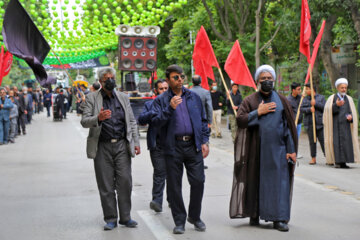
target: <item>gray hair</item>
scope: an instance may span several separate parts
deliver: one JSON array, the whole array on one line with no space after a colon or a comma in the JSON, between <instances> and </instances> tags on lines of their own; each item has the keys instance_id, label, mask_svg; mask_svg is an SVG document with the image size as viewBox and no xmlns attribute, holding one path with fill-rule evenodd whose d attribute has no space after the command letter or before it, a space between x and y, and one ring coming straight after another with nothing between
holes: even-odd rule
<instances>
[{"instance_id":1,"label":"gray hair","mask_svg":"<svg viewBox=\"0 0 360 240\"><path fill-rule=\"evenodd\" d=\"M99 81L104 75L109 73L115 76L116 72L114 68L110 67L101 67L103 68L99 68L97 71L97 76Z\"/></svg>"},{"instance_id":2,"label":"gray hair","mask_svg":"<svg viewBox=\"0 0 360 240\"><path fill-rule=\"evenodd\" d=\"M5 87L0 87L0 91L2 90L6 91L4 92L7 93L7 91Z\"/></svg>"},{"instance_id":3,"label":"gray hair","mask_svg":"<svg viewBox=\"0 0 360 240\"><path fill-rule=\"evenodd\" d=\"M271 74L274 80L276 80L276 75L275 71L273 67L269 65L263 65L258 68L257 69L255 75L255 79L256 83L259 79L258 79L261 73L267 72Z\"/></svg>"}]
</instances>

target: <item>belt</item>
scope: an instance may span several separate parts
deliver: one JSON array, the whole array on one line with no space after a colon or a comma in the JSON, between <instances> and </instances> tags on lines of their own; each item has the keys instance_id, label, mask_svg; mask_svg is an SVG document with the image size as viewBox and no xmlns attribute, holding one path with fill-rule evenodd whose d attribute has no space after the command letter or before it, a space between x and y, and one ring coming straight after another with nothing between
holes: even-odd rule
<instances>
[{"instance_id":1,"label":"belt","mask_svg":"<svg viewBox=\"0 0 360 240\"><path fill-rule=\"evenodd\" d=\"M186 142L192 140L193 138L193 136L176 136L176 140L182 141Z\"/></svg>"},{"instance_id":2,"label":"belt","mask_svg":"<svg viewBox=\"0 0 360 240\"><path fill-rule=\"evenodd\" d=\"M100 140L100 142L103 142L110 143L108 142L112 143L116 143L124 139L122 138L118 138L120 139L108 139Z\"/></svg>"}]
</instances>

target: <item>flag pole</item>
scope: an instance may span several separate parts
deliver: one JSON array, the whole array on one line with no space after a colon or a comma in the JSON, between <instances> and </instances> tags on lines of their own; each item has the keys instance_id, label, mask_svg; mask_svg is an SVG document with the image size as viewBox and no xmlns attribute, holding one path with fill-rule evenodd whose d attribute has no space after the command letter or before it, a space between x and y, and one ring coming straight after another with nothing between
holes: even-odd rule
<instances>
[{"instance_id":1,"label":"flag pole","mask_svg":"<svg viewBox=\"0 0 360 240\"><path fill-rule=\"evenodd\" d=\"M315 118L315 112L316 111L312 112L313 128L314 143L316 143L316 127L315 123L316 125ZM315 101L314 97L313 84L312 71L310 71L310 80L311 94L311 98L312 102L313 100ZM314 111L315 109L314 104L313 106L312 104L311 106L314 107Z\"/></svg>"},{"instance_id":2,"label":"flag pole","mask_svg":"<svg viewBox=\"0 0 360 240\"><path fill-rule=\"evenodd\" d=\"M218 69L218 70L220 74L222 81L223 84L227 93L229 93L229 99L233 110L236 118L237 115L237 112L235 108L234 110L234 106L235 106L231 97L229 90L225 81L221 70L219 66Z\"/></svg>"},{"instance_id":3,"label":"flag pole","mask_svg":"<svg viewBox=\"0 0 360 240\"><path fill-rule=\"evenodd\" d=\"M295 122L295 126L297 126L300 114L300 111L302 103L304 98L305 92L305 86L304 86L301 98L299 104L297 111ZM308 71L308 73L311 69L311 64L309 64Z\"/></svg>"}]
</instances>

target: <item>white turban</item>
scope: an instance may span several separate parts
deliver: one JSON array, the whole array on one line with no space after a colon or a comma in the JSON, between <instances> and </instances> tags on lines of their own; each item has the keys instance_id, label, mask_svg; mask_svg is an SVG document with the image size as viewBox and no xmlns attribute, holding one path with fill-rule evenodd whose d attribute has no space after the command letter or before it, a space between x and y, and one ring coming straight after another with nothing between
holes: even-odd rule
<instances>
[{"instance_id":1,"label":"white turban","mask_svg":"<svg viewBox=\"0 0 360 240\"><path fill-rule=\"evenodd\" d=\"M345 84L348 85L348 80L344 78L339 78L337 81L336 79L335 86L337 89L337 86L341 84Z\"/></svg>"},{"instance_id":2,"label":"white turban","mask_svg":"<svg viewBox=\"0 0 360 240\"><path fill-rule=\"evenodd\" d=\"M258 79L260 74L264 72L269 72L272 76L275 81L276 79L276 75L275 71L273 67L269 65L263 65L258 68L257 69L255 75L255 79L256 83L259 79Z\"/></svg>"}]
</instances>

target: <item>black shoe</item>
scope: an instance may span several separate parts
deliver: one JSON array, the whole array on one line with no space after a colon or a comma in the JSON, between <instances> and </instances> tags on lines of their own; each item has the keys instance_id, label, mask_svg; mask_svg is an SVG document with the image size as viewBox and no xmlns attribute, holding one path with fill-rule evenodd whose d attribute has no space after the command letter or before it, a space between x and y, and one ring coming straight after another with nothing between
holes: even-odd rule
<instances>
[{"instance_id":1,"label":"black shoe","mask_svg":"<svg viewBox=\"0 0 360 240\"><path fill-rule=\"evenodd\" d=\"M189 223L194 224L196 232L197 231L205 232L204 231L206 230L206 226L204 222L201 220L200 219L196 221L195 222L192 218L188 217L187 220Z\"/></svg>"},{"instance_id":2,"label":"black shoe","mask_svg":"<svg viewBox=\"0 0 360 240\"><path fill-rule=\"evenodd\" d=\"M208 169L208 166L204 165L204 169Z\"/></svg>"},{"instance_id":3,"label":"black shoe","mask_svg":"<svg viewBox=\"0 0 360 240\"><path fill-rule=\"evenodd\" d=\"M347 163L343 163L341 166L341 168L347 169L351 168L347 165L345 164Z\"/></svg>"},{"instance_id":4,"label":"black shoe","mask_svg":"<svg viewBox=\"0 0 360 240\"><path fill-rule=\"evenodd\" d=\"M120 222L119 220L119 224L121 225L125 225L124 226L129 228L133 228L137 227L138 223L134 220L130 219L129 221L125 222Z\"/></svg>"},{"instance_id":5,"label":"black shoe","mask_svg":"<svg viewBox=\"0 0 360 240\"><path fill-rule=\"evenodd\" d=\"M284 222L281 221L277 221L273 223L273 228L283 232L285 232L289 231L289 229L288 225Z\"/></svg>"},{"instance_id":6,"label":"black shoe","mask_svg":"<svg viewBox=\"0 0 360 240\"><path fill-rule=\"evenodd\" d=\"M255 217L255 218L250 217L249 225L252 226L258 226L259 224L259 217Z\"/></svg>"},{"instance_id":7,"label":"black shoe","mask_svg":"<svg viewBox=\"0 0 360 240\"><path fill-rule=\"evenodd\" d=\"M162 206L158 203L154 201L151 201L150 204L150 208L156 212L158 212L156 213L162 212Z\"/></svg>"},{"instance_id":8,"label":"black shoe","mask_svg":"<svg viewBox=\"0 0 360 240\"><path fill-rule=\"evenodd\" d=\"M184 234L185 230L185 229L184 225L178 225L180 226L175 226L173 230L173 234Z\"/></svg>"}]
</instances>

